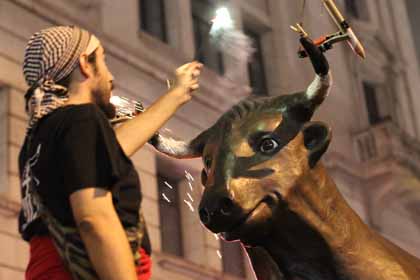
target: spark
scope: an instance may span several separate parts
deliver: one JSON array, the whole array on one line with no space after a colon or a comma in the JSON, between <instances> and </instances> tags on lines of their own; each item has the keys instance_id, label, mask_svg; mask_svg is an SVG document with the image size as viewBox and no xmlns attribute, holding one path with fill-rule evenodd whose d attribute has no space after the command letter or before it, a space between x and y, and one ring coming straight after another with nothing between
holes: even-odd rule
<instances>
[{"instance_id":1,"label":"spark","mask_svg":"<svg viewBox=\"0 0 420 280\"><path fill-rule=\"evenodd\" d=\"M115 116L114 121L115 121L121 118L130 119L134 118L138 113L144 112L144 108L141 102L139 101L132 100L126 97L122 96L113 95L110 99L110 103L114 105L115 109Z\"/></svg>"},{"instance_id":2,"label":"spark","mask_svg":"<svg viewBox=\"0 0 420 280\"><path fill-rule=\"evenodd\" d=\"M167 196L163 193L162 192L162 196L169 204L171 202Z\"/></svg>"},{"instance_id":3,"label":"spark","mask_svg":"<svg viewBox=\"0 0 420 280\"><path fill-rule=\"evenodd\" d=\"M192 202L194 202L194 200L190 194L190 193L187 192L187 195L191 201Z\"/></svg>"},{"instance_id":4,"label":"spark","mask_svg":"<svg viewBox=\"0 0 420 280\"><path fill-rule=\"evenodd\" d=\"M166 181L164 181L164 183L168 188L173 189L173 187Z\"/></svg>"},{"instance_id":5,"label":"spark","mask_svg":"<svg viewBox=\"0 0 420 280\"><path fill-rule=\"evenodd\" d=\"M194 181L194 179L192 175L187 171L185 169L185 175L188 181Z\"/></svg>"},{"instance_id":6,"label":"spark","mask_svg":"<svg viewBox=\"0 0 420 280\"><path fill-rule=\"evenodd\" d=\"M215 239L218 240L220 239L218 235L216 234L214 234Z\"/></svg>"},{"instance_id":7,"label":"spark","mask_svg":"<svg viewBox=\"0 0 420 280\"><path fill-rule=\"evenodd\" d=\"M220 250L217 250L217 254L220 259L222 259L222 256Z\"/></svg>"},{"instance_id":8,"label":"spark","mask_svg":"<svg viewBox=\"0 0 420 280\"><path fill-rule=\"evenodd\" d=\"M194 209L190 201L188 201L184 199L184 203L186 203L191 211L194 212Z\"/></svg>"}]
</instances>

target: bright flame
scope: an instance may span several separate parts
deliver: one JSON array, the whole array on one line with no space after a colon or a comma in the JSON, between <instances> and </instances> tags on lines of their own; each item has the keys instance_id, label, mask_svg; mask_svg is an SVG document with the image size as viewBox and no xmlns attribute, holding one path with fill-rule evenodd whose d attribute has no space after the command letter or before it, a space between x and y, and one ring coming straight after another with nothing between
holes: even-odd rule
<instances>
[{"instance_id":1,"label":"bright flame","mask_svg":"<svg viewBox=\"0 0 420 280\"><path fill-rule=\"evenodd\" d=\"M216 10L216 15L214 19L212 21L213 25L212 26L212 31L215 32L221 29L229 29L233 28L233 21L227 8L225 7L223 7Z\"/></svg>"}]
</instances>

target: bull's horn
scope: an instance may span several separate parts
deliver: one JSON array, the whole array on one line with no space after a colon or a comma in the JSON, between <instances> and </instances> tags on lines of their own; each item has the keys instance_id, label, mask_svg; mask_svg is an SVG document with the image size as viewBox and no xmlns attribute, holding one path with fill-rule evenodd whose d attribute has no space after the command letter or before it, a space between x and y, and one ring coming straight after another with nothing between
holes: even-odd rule
<instances>
[{"instance_id":1,"label":"bull's horn","mask_svg":"<svg viewBox=\"0 0 420 280\"><path fill-rule=\"evenodd\" d=\"M157 133L149 140L149 143L155 147L158 151L163 153L171 157L182 159L201 157L202 151L204 147L207 136L207 130L200 134L195 138L189 142L184 141L175 139L171 137L167 137Z\"/></svg>"},{"instance_id":2,"label":"bull's horn","mask_svg":"<svg viewBox=\"0 0 420 280\"><path fill-rule=\"evenodd\" d=\"M311 84L308 87L305 93L306 96L308 100L312 101L311 103L316 107L322 103L328 95L330 91L332 83L332 76L330 72L330 70L326 75L322 76L318 75L317 74Z\"/></svg>"},{"instance_id":3,"label":"bull's horn","mask_svg":"<svg viewBox=\"0 0 420 280\"><path fill-rule=\"evenodd\" d=\"M329 69L329 65L327 60L324 55L318 47L307 37L301 37L300 41L303 47L307 53L310 59L316 74L316 76L312 83L310 84L305 93L306 97L315 107L321 104L329 93L332 82L332 76Z\"/></svg>"}]
</instances>

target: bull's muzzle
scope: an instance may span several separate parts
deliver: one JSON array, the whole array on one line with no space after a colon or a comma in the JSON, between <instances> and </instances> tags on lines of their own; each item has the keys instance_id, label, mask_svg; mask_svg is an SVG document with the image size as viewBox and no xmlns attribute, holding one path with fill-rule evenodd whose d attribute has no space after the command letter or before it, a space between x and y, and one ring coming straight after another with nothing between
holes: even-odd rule
<instances>
[{"instance_id":1,"label":"bull's muzzle","mask_svg":"<svg viewBox=\"0 0 420 280\"><path fill-rule=\"evenodd\" d=\"M202 200L199 207L199 214L201 222L210 230L217 233L228 230L230 226L234 223L241 213L240 209L231 198L225 195L206 195Z\"/></svg>"}]
</instances>

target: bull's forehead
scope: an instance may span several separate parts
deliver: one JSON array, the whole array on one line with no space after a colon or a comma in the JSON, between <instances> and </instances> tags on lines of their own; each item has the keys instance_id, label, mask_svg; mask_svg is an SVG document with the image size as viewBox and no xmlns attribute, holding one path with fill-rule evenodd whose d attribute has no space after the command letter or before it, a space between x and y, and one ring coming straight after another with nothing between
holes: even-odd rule
<instances>
[{"instance_id":1,"label":"bull's forehead","mask_svg":"<svg viewBox=\"0 0 420 280\"><path fill-rule=\"evenodd\" d=\"M246 157L253 156L255 153L250 143L259 135L262 133L269 133L275 130L280 124L283 120L282 114L263 114L265 115L252 116L240 121L233 123L232 128L230 139L229 138L230 150L238 157Z\"/></svg>"}]
</instances>

